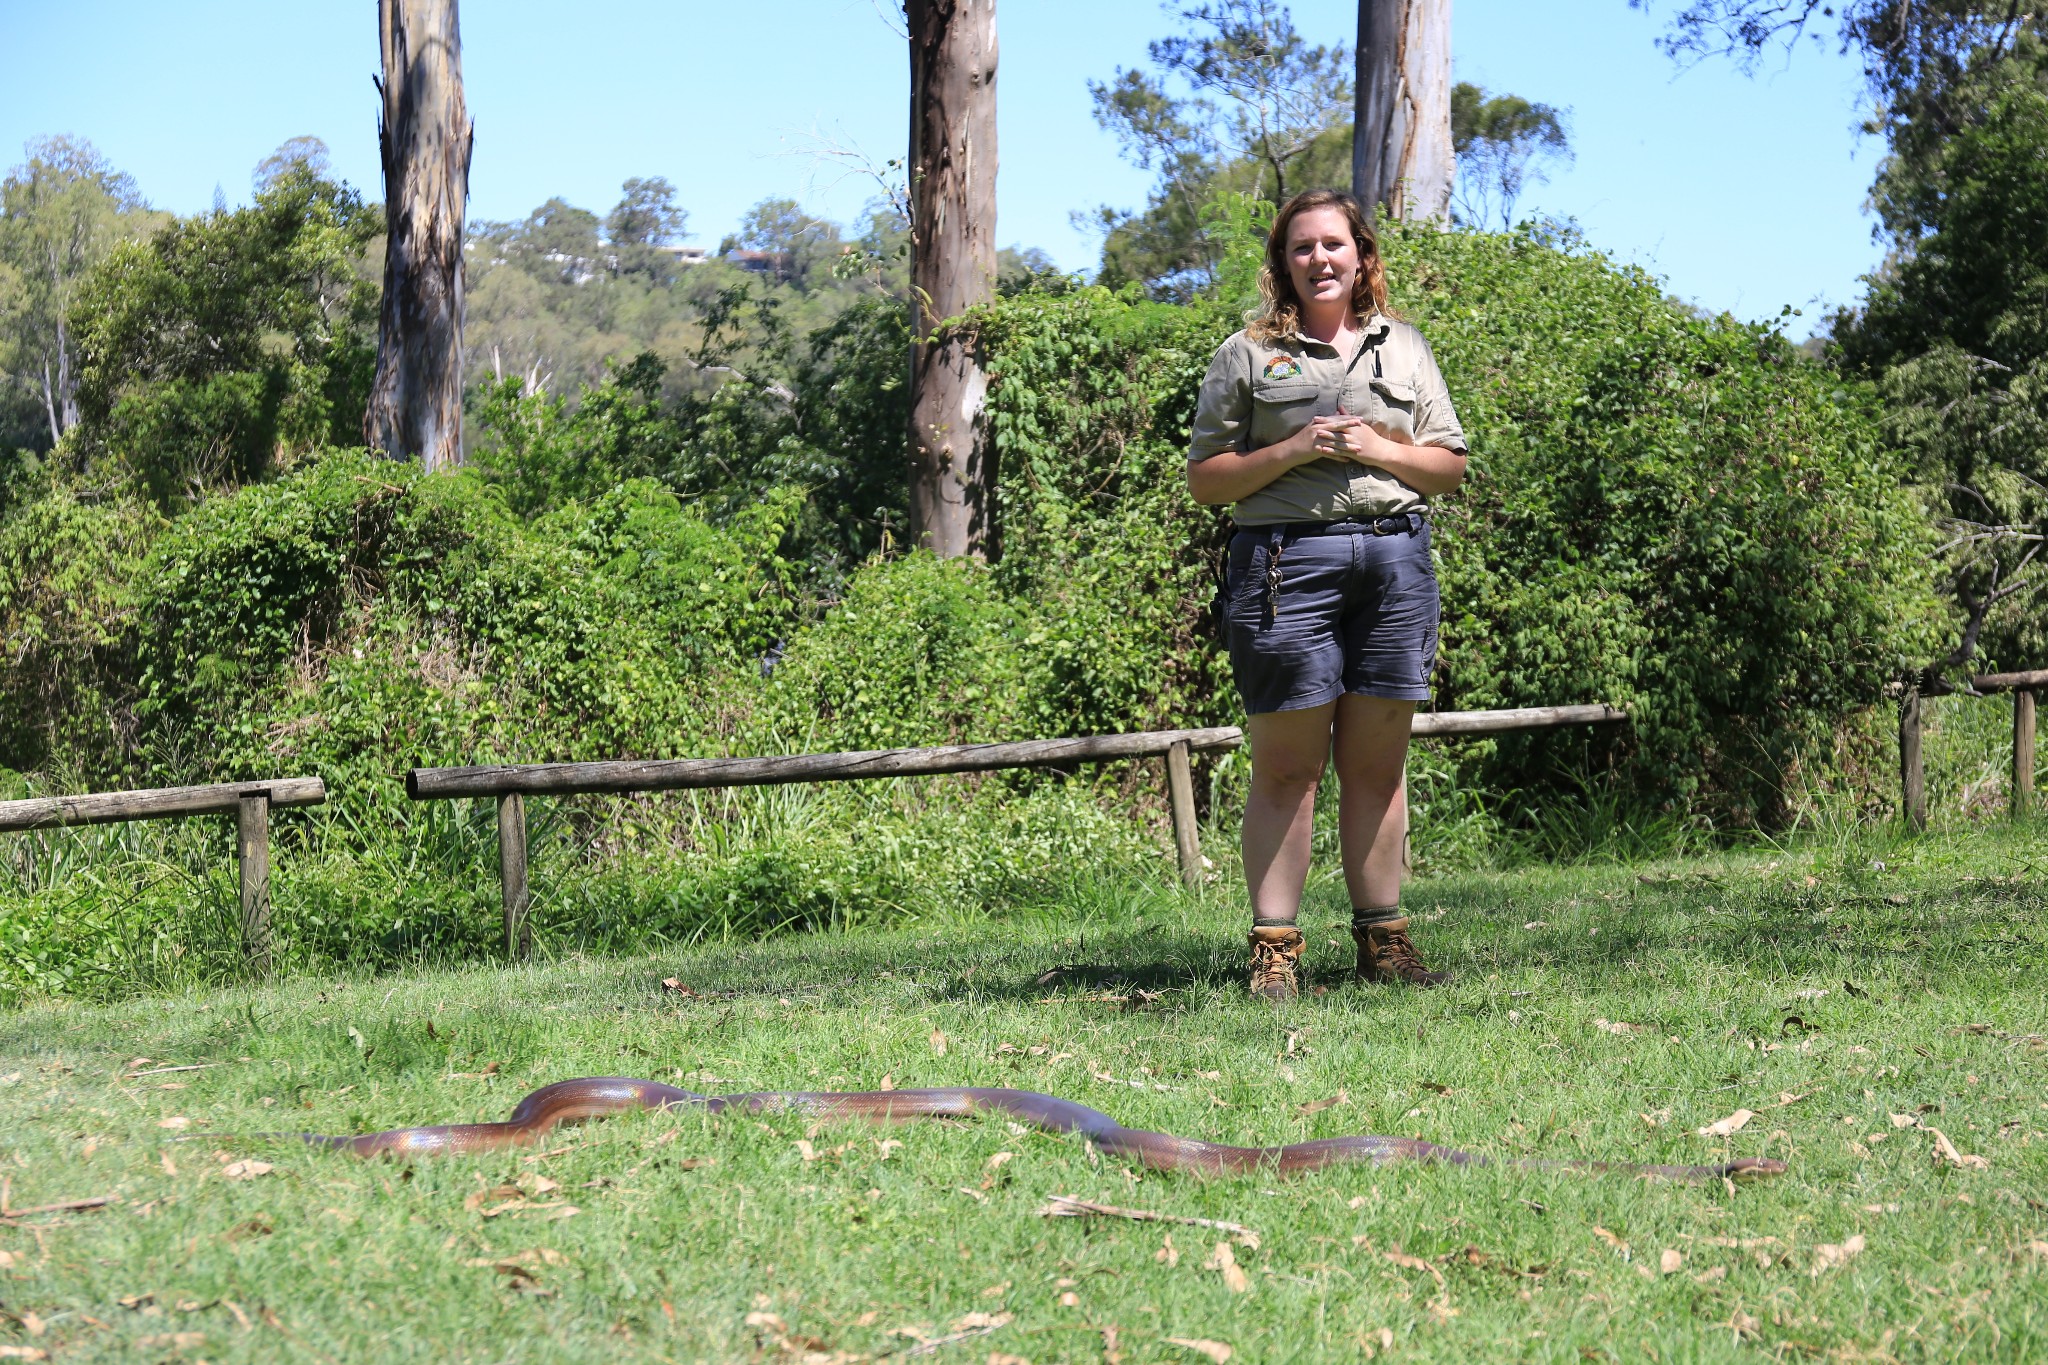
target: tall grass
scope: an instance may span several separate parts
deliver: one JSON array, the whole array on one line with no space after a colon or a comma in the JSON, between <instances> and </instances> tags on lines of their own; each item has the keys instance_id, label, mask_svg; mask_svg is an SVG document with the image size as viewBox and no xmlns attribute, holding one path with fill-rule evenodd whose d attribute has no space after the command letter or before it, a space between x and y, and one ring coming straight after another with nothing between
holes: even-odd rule
<instances>
[{"instance_id":1,"label":"tall grass","mask_svg":"<svg viewBox=\"0 0 2048 1365\"><path fill-rule=\"evenodd\" d=\"M952 923L1023 914L1071 902L1075 886L1168 887L1176 875L1155 775L1121 768L1071 777L1032 773L529 801L532 921L543 957L680 947L799 930L920 922ZM55 993L108 997L227 982L239 977L232 823L222 816L0 835L0 1000ZM272 887L278 963L284 972L433 967L496 958L501 947L495 808L488 800L410 803L373 828L347 804L278 814ZM1896 725L1888 709L1868 712L1785 776L1790 827L1770 833L1710 830L1673 812L1648 809L1596 776L1572 779L1573 795L1505 816L1519 804L1459 785L1454 751L1442 741L1417 744L1410 763L1411 861L1416 877L1537 865L1618 863L1691 855L1751 839L1770 847L1865 848L1896 833ZM2006 819L2012 700L2000 697L1931 699L1923 721L1931 819L1935 832L1969 830ZM1237 894L1236 828L1249 762L1240 750L1208 764L1203 846L1218 895ZM1336 783L1325 782L1316 811L1317 904L1337 891Z\"/></svg>"}]
</instances>

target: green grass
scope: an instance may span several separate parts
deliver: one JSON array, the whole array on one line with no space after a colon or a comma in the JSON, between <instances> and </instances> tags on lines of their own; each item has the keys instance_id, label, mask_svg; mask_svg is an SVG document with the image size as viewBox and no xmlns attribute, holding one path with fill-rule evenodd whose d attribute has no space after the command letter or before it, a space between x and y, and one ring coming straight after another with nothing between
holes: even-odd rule
<instances>
[{"instance_id":1,"label":"green grass","mask_svg":"<svg viewBox=\"0 0 2048 1365\"><path fill-rule=\"evenodd\" d=\"M1861 838L1695 861L1430 878L1410 889L1421 945L1460 980L1433 994L1354 987L1339 977L1336 888L1319 882L1307 920L1328 991L1276 1012L1244 998L1238 897L1226 886L1195 897L1153 884L1079 884L1044 914L715 944L654 956L292 982L96 1004L52 1000L0 1017L0 1157L13 1209L112 1194L104 1209L20 1216L0 1229L0 1344L47 1350L53 1360L818 1360L896 1354L979 1313L1004 1325L914 1359L1202 1361L1170 1337L1228 1343L1238 1360L1387 1359L2041 1358L2048 1355L2048 999L2047 828L2023 824L1894 843ZM1735 1189L1511 1169L1355 1168L1284 1180L1147 1174L996 1119L876 1128L675 1112L570 1129L544 1150L400 1166L244 1137L172 1141L195 1132L336 1131L500 1117L531 1087L575 1075L674 1077L699 1090L1006 1084L1084 1100L1135 1126L1247 1144L1366 1132L1418 1135L1486 1154L1693 1163L1735 1153L1783 1157L1788 1176ZM1052 1192L1250 1225L1260 1245L1232 1249L1249 1285L1236 1294L1207 1262L1222 1234L1196 1227L1037 1215ZM1938 1167L1925 1128L1894 1128L1895 1113L1940 1129L1987 1170ZM488 1218L471 1196L523 1181L531 1201ZM1694 1133L1741 1107L1758 1116L1728 1140ZM1864 1251L1830 1270L1820 1249L1861 1237ZM270 1173L229 1180L229 1163L253 1159Z\"/></svg>"}]
</instances>

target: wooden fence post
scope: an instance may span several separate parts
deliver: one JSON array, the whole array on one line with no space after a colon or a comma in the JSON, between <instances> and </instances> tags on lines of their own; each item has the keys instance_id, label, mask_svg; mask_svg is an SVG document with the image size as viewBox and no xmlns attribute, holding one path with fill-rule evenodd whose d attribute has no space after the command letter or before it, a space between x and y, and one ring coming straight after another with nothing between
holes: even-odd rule
<instances>
[{"instance_id":1,"label":"wooden fence post","mask_svg":"<svg viewBox=\"0 0 2048 1365\"><path fill-rule=\"evenodd\" d=\"M1927 823L1927 814L1924 767L1922 752L1922 699L1917 688L1909 688L1903 697L1900 708L1899 739L1902 791L1902 813L1909 828L1916 832L1923 831Z\"/></svg>"},{"instance_id":2,"label":"wooden fence post","mask_svg":"<svg viewBox=\"0 0 2048 1365\"><path fill-rule=\"evenodd\" d=\"M250 792L239 795L237 814L237 840L240 892L240 924L242 948L247 961L257 977L269 976L272 964L270 925L270 861L268 820L270 801L269 792Z\"/></svg>"},{"instance_id":3,"label":"wooden fence post","mask_svg":"<svg viewBox=\"0 0 2048 1365\"><path fill-rule=\"evenodd\" d=\"M1183 882L1190 887L1200 886L1202 879L1201 857L1199 850L1189 744L1183 739L1172 744L1165 755L1172 820L1180 872Z\"/></svg>"},{"instance_id":4,"label":"wooden fence post","mask_svg":"<svg viewBox=\"0 0 2048 1365\"><path fill-rule=\"evenodd\" d=\"M2013 772L2012 776L2011 812L2016 818L2025 815L2032 805L2036 756L2036 700L2034 690L2021 689L2014 692Z\"/></svg>"},{"instance_id":5,"label":"wooden fence post","mask_svg":"<svg viewBox=\"0 0 2048 1365\"><path fill-rule=\"evenodd\" d=\"M527 830L522 794L509 793L500 796L498 806L498 829L501 869L501 891L506 953L512 959L525 959L531 952L531 933L527 918L530 899L527 863Z\"/></svg>"}]
</instances>

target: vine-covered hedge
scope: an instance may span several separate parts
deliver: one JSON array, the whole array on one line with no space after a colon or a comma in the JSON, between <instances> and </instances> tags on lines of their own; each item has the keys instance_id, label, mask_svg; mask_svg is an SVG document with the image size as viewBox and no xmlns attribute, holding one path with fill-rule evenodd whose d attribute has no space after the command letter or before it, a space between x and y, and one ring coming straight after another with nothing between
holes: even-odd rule
<instances>
[{"instance_id":1,"label":"vine-covered hedge","mask_svg":"<svg viewBox=\"0 0 2048 1365\"><path fill-rule=\"evenodd\" d=\"M1786 768L1932 651L1941 623L1933 594L1930 527L1900 463L1878 440L1870 393L1811 362L1773 329L1699 317L1665 298L1648 275L1546 237L1393 230L1386 245L1397 305L1432 340L1474 451L1468 482L1440 505L1438 543L1446 611L1435 704L1444 710L1608 700L1632 712L1629 729L1464 746L1466 782L1531 803L1580 785L1589 768L1613 771L1634 798L1726 826L1768 825L1781 815ZM1004 557L996 579L1047 612L1040 649L1070 680L1068 714L1222 722L1236 717L1206 611L1222 519L1186 498L1182 475L1185 432L1207 358L1240 317L1220 303L1179 308L1086 290L1005 302L989 318L993 407L1003 469Z\"/></svg>"},{"instance_id":2,"label":"vine-covered hedge","mask_svg":"<svg viewBox=\"0 0 2048 1365\"><path fill-rule=\"evenodd\" d=\"M991 569L881 553L840 584L802 577L815 490L780 482L711 511L647 477L539 506L530 487L472 475L426 480L407 468L339 451L165 521L136 501L92 506L65 492L27 505L0 527L1 763L23 769L59 764L95 780L149 777L152 734L221 772L332 764L377 781L413 761L655 754L783 745L834 748L1230 722L1238 713L1208 612L1226 519L1186 497L1182 448L1201 371L1239 315L1220 301L1180 307L1086 287L1005 299L980 317L1002 484L999 554ZM1630 709L1633 726L1571 741L1542 737L1472 747L1464 778L1500 795L1554 791L1560 755L1615 771L1636 796L1728 824L1769 823L1784 767L1931 650L1936 628L1925 519L1897 464L1876 440L1868 393L1811 363L1772 330L1693 316L1638 272L1542 237L1395 231L1387 244L1398 304L1432 339L1474 448L1470 479L1438 513L1446 615L1436 703L1444 709L1607 700ZM699 467L646 433L741 450L750 433L785 449L807 432L748 421L714 433L642 413L637 467ZM849 376L881 374L880 364L841 352L830 379L840 404ZM581 439L556 407L544 414L557 445Z\"/></svg>"},{"instance_id":3,"label":"vine-covered hedge","mask_svg":"<svg viewBox=\"0 0 2048 1365\"><path fill-rule=\"evenodd\" d=\"M1197 385L1215 346L1241 321L1238 301L1173 306L1095 287L1007 297L978 315L1001 478L999 554L989 567L902 553L877 491L902 487L897 447L874 430L900 413L900 330L866 314L791 352L817 362L662 406L657 370L631 368L579 407L496 394L480 469L436 478L356 451L328 451L167 518L146 492L55 487L0 520L0 765L76 789L318 771L336 806L303 824L329 849L385 867L386 880L336 877L300 921L331 956L470 941L481 845L455 815L405 803L399 777L411 764L865 748L1235 722L1240 718L1209 610L1228 521L1187 498L1182 456ZM1697 316L1663 298L1653 279L1563 241L1395 229L1386 243L1399 306L1434 342L1473 448L1470 479L1438 512L1446 610L1436 704L1446 709L1609 700L1632 712L1630 728L1453 746L1416 766L1424 824L1486 808L1493 823L1527 821L1601 780L1605 799L1727 829L1778 821L1784 774L1937 645L1927 523L1899 464L1877 439L1869 393L1812 363L1772 330ZM596 875L625 846L684 855L680 882L544 922L678 934L704 915L769 924L900 912L928 872L954 896L997 895L1132 838L1091 817L1087 797L1021 778L958 786L952 815L919 806L792 827L741 817L743 805L570 810L575 855ZM1023 819L1036 862L937 829ZM882 547L844 571L850 545Z\"/></svg>"}]
</instances>

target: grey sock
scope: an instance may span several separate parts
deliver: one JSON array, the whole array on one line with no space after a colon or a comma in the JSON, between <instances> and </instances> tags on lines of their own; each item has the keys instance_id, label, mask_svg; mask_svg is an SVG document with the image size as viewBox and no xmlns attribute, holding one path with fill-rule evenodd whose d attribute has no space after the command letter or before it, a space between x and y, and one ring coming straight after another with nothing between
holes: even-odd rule
<instances>
[{"instance_id":1,"label":"grey sock","mask_svg":"<svg viewBox=\"0 0 2048 1365\"><path fill-rule=\"evenodd\" d=\"M1253 928L1276 927L1296 927L1297 919L1284 919L1276 917L1255 916L1253 923Z\"/></svg>"},{"instance_id":2,"label":"grey sock","mask_svg":"<svg viewBox=\"0 0 2048 1365\"><path fill-rule=\"evenodd\" d=\"M1393 906L1371 907L1354 907L1352 913L1352 924L1355 929L1368 928L1404 918L1406 914L1398 904Z\"/></svg>"}]
</instances>

